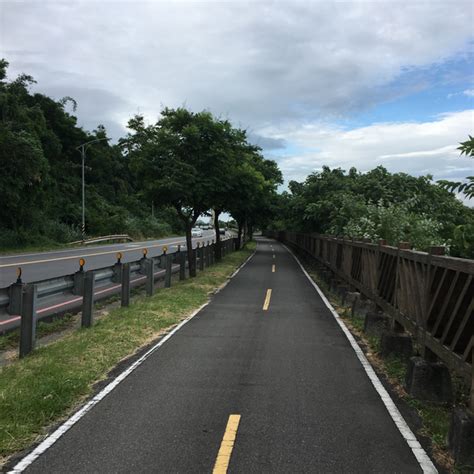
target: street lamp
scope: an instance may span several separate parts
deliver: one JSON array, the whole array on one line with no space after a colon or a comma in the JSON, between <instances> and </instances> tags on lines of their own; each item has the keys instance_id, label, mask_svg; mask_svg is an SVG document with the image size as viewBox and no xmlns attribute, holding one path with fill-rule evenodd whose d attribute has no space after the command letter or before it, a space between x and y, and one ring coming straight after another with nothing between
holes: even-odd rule
<instances>
[{"instance_id":1,"label":"street lamp","mask_svg":"<svg viewBox=\"0 0 474 474\"><path fill-rule=\"evenodd\" d=\"M102 141L106 140L110 140L110 138L104 138L95 139L84 143L75 148L81 152L82 164L82 240L85 241L85 158L86 150L93 144Z\"/></svg>"}]
</instances>

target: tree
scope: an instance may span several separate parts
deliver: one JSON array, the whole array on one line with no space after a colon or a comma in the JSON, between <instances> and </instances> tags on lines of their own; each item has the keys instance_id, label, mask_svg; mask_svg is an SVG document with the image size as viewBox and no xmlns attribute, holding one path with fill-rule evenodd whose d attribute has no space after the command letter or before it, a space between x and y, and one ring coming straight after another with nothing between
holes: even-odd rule
<instances>
[{"instance_id":1,"label":"tree","mask_svg":"<svg viewBox=\"0 0 474 474\"><path fill-rule=\"evenodd\" d=\"M146 126L142 117L138 116L129 121L129 127L134 133L121 143L129 148L133 167L141 180L145 196L157 204L164 206L171 205L182 222L185 229L188 254L188 260L190 275L195 277L196 273L192 244L191 230L200 215L204 213L213 206L213 194L218 187L225 185L223 168L226 162L226 155L222 153L218 146L222 141L222 130L225 124L214 119L208 111L194 113L183 108L171 109L166 107L161 113L161 117L157 124Z\"/></svg>"},{"instance_id":2,"label":"tree","mask_svg":"<svg viewBox=\"0 0 474 474\"><path fill-rule=\"evenodd\" d=\"M58 101L44 95L30 92L34 79L24 73L11 81L7 79L8 62L0 59L0 162L3 170L0 176L0 191L2 198L2 205L0 209L0 247L7 248L27 244L48 244L76 240L80 237L79 226L81 218L81 156L76 149L80 144L98 138L106 137L106 128L100 125L92 132L85 131L77 125L77 119L65 110L72 104L73 113L77 105L72 98L66 97ZM86 162L86 219L88 231L93 235L116 233L128 233L137 239L144 236L157 237L174 232L183 232L182 225L168 207L151 215L151 201L145 202L141 192L141 183L132 176L127 155L119 146L101 142L88 150Z\"/></svg>"},{"instance_id":3,"label":"tree","mask_svg":"<svg viewBox=\"0 0 474 474\"><path fill-rule=\"evenodd\" d=\"M284 193L279 200L280 217L273 223L274 228L355 237L365 237L373 239L386 239L394 245L400 240L410 241L417 248L422 250L431 245L444 244L449 248L451 255L470 258L474 249L472 240L468 235L474 224L474 210L464 205L450 192L433 183L431 175L416 177L403 173L391 173L380 166L366 173L360 173L354 168L346 172L340 169L331 169L325 166L322 170L310 174L303 183L289 182L289 193Z\"/></svg>"},{"instance_id":4,"label":"tree","mask_svg":"<svg viewBox=\"0 0 474 474\"><path fill-rule=\"evenodd\" d=\"M453 182L445 180L439 180L438 182L440 186L452 192L457 191L455 192L464 193L468 199L474 198L474 176L469 176L466 178L467 182ZM460 145L457 149L461 151L460 155L466 155L467 157L474 158L474 137L469 135L469 140L460 143Z\"/></svg>"}]
</instances>

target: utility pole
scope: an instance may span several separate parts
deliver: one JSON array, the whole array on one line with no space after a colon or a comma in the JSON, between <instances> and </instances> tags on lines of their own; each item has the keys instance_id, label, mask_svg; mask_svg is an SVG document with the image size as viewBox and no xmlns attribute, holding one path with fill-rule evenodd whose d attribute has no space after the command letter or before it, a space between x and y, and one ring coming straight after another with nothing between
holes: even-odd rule
<instances>
[{"instance_id":1,"label":"utility pole","mask_svg":"<svg viewBox=\"0 0 474 474\"><path fill-rule=\"evenodd\" d=\"M81 155L82 163L82 223L81 227L82 233L82 241L86 240L85 239L85 164L86 150L93 144L102 141L106 140L110 140L110 138L104 138L95 139L84 143L77 147L76 149L80 151Z\"/></svg>"}]
</instances>

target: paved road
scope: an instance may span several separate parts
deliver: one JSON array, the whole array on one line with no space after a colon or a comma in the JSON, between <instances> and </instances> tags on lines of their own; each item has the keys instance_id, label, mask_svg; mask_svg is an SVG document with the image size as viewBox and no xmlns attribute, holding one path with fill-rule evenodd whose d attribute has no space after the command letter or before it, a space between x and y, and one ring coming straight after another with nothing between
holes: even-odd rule
<instances>
[{"instance_id":1,"label":"paved road","mask_svg":"<svg viewBox=\"0 0 474 474\"><path fill-rule=\"evenodd\" d=\"M220 472L225 472L226 462L230 472L249 473L312 472L411 473L422 471L413 453L392 420L346 338L330 312L289 253L277 243L262 240L254 257L213 301L166 342L28 468L29 473L63 473L212 472L219 452Z\"/></svg>"},{"instance_id":2,"label":"paved road","mask_svg":"<svg viewBox=\"0 0 474 474\"><path fill-rule=\"evenodd\" d=\"M23 273L22 278L24 282L36 282L46 279L53 278L74 273L79 269L79 259L83 256L86 260L86 270L91 270L113 265L116 260L116 253L120 251L123 255L122 262L126 262L138 260L142 257L142 249L147 248L150 256L162 255L162 245L168 245L171 252L177 244L185 245L185 237L175 237L159 240L89 247L38 253L0 256L0 288L6 288L15 281L17 268L21 266ZM214 230L203 231L203 238L194 238L193 242L206 242L216 237Z\"/></svg>"}]
</instances>

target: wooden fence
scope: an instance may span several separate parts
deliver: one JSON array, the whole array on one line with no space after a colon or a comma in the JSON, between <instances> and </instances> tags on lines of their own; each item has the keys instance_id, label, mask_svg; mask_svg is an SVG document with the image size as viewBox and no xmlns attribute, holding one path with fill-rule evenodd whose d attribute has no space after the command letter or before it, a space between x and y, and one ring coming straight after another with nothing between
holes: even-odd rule
<instances>
[{"instance_id":1,"label":"wooden fence","mask_svg":"<svg viewBox=\"0 0 474 474\"><path fill-rule=\"evenodd\" d=\"M430 253L409 250L409 244L403 243L398 247L386 246L382 240L377 244L361 241L310 234L287 232L280 232L268 235L305 252L327 267L351 286L373 301L411 334L424 353L426 347L469 383L473 383L474 299L474 260L456 258L439 255L439 247L434 247Z\"/></svg>"}]
</instances>

